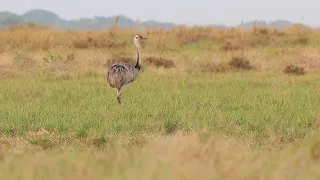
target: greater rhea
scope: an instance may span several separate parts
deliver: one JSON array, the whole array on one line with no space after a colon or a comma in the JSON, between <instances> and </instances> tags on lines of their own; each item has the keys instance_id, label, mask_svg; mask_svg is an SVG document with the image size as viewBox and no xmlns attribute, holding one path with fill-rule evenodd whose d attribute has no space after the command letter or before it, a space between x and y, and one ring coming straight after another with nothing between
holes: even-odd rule
<instances>
[{"instance_id":1,"label":"greater rhea","mask_svg":"<svg viewBox=\"0 0 320 180\"><path fill-rule=\"evenodd\" d=\"M131 85L134 81L139 73L141 66L142 57L141 52L141 46L140 42L148 38L142 36L138 34L134 36L133 41L137 51L137 56L136 65L134 66L123 62L119 62L115 63L108 69L107 74L107 81L109 85L117 90L117 100L120 105L121 103L121 96L125 89Z\"/></svg>"}]
</instances>

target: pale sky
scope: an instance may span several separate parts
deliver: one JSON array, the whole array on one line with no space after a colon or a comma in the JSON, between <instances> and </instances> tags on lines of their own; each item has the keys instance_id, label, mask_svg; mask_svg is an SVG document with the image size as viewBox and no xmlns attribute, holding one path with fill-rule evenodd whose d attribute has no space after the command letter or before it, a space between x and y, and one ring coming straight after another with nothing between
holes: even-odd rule
<instances>
[{"instance_id":1,"label":"pale sky","mask_svg":"<svg viewBox=\"0 0 320 180\"><path fill-rule=\"evenodd\" d=\"M121 14L133 19L139 19L143 21L148 20L152 20L182 24L194 25L199 24L216 24L235 25L241 23L241 20L248 21L257 19L270 21L279 19L288 20L295 22L301 22L313 26L320 26L320 0L219 0L140 0L51 0L0 0L0 11L8 11L20 14L32 9L43 9L51 11L63 18L68 20L77 19L81 17L86 17L90 18L96 16L112 16Z\"/></svg>"}]
</instances>

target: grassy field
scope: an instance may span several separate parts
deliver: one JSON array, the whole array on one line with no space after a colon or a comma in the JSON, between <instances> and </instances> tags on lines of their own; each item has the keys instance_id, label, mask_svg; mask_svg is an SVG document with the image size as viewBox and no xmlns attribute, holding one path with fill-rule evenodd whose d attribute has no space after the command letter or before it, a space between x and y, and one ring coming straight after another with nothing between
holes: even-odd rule
<instances>
[{"instance_id":1,"label":"grassy field","mask_svg":"<svg viewBox=\"0 0 320 180\"><path fill-rule=\"evenodd\" d=\"M220 30L201 28L186 29L180 28L166 31L154 30L126 30L116 29L87 32L64 31L35 27L0 30L0 179L172 179L316 179L320 177L320 133L320 80L320 32L315 30L304 30L297 27L281 31L262 29L240 30L236 29ZM118 105L116 99L116 91L106 84L106 70L114 61L125 61L134 64L135 52L131 39L136 32L149 37L143 48L143 68L137 79L123 94L123 105Z\"/></svg>"}]
</instances>

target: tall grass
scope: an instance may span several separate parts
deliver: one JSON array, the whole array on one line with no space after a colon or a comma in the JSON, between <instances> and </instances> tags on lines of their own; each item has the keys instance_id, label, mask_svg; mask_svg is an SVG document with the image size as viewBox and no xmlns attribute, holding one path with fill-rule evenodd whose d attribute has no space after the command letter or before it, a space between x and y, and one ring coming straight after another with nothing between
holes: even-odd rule
<instances>
[{"instance_id":1,"label":"tall grass","mask_svg":"<svg viewBox=\"0 0 320 180\"><path fill-rule=\"evenodd\" d=\"M24 48L24 49L35 50L46 50L52 48L68 48L88 48L93 46L97 48L110 48L115 47L122 48L127 45L130 45L132 35L136 33L144 33L150 37L152 42L147 45L150 47L155 48L160 48L163 50L173 50L177 48L181 48L189 44L205 41L209 41L220 44L228 43L232 40L240 46L247 47L263 46L282 45L305 45L319 37L320 33L315 30L303 30L297 27L282 30L264 29L258 28L246 30L230 29L224 30L220 30L208 28L188 28L180 27L169 30L160 30L148 29L143 31L136 29L128 30L115 27L108 30L92 31L61 31L57 29L40 28L36 26L26 27L14 27L2 30L0 35L2 48L3 47L8 50ZM121 42L125 43L117 45L116 44Z\"/></svg>"}]
</instances>

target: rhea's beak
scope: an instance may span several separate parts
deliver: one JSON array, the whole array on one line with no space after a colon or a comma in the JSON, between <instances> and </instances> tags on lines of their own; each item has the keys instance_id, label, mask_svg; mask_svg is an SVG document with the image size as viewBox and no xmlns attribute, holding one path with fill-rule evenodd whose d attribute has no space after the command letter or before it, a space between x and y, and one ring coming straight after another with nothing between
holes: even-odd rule
<instances>
[{"instance_id":1,"label":"rhea's beak","mask_svg":"<svg viewBox=\"0 0 320 180\"><path fill-rule=\"evenodd\" d=\"M149 38L145 37L142 37L143 40L147 40Z\"/></svg>"}]
</instances>

